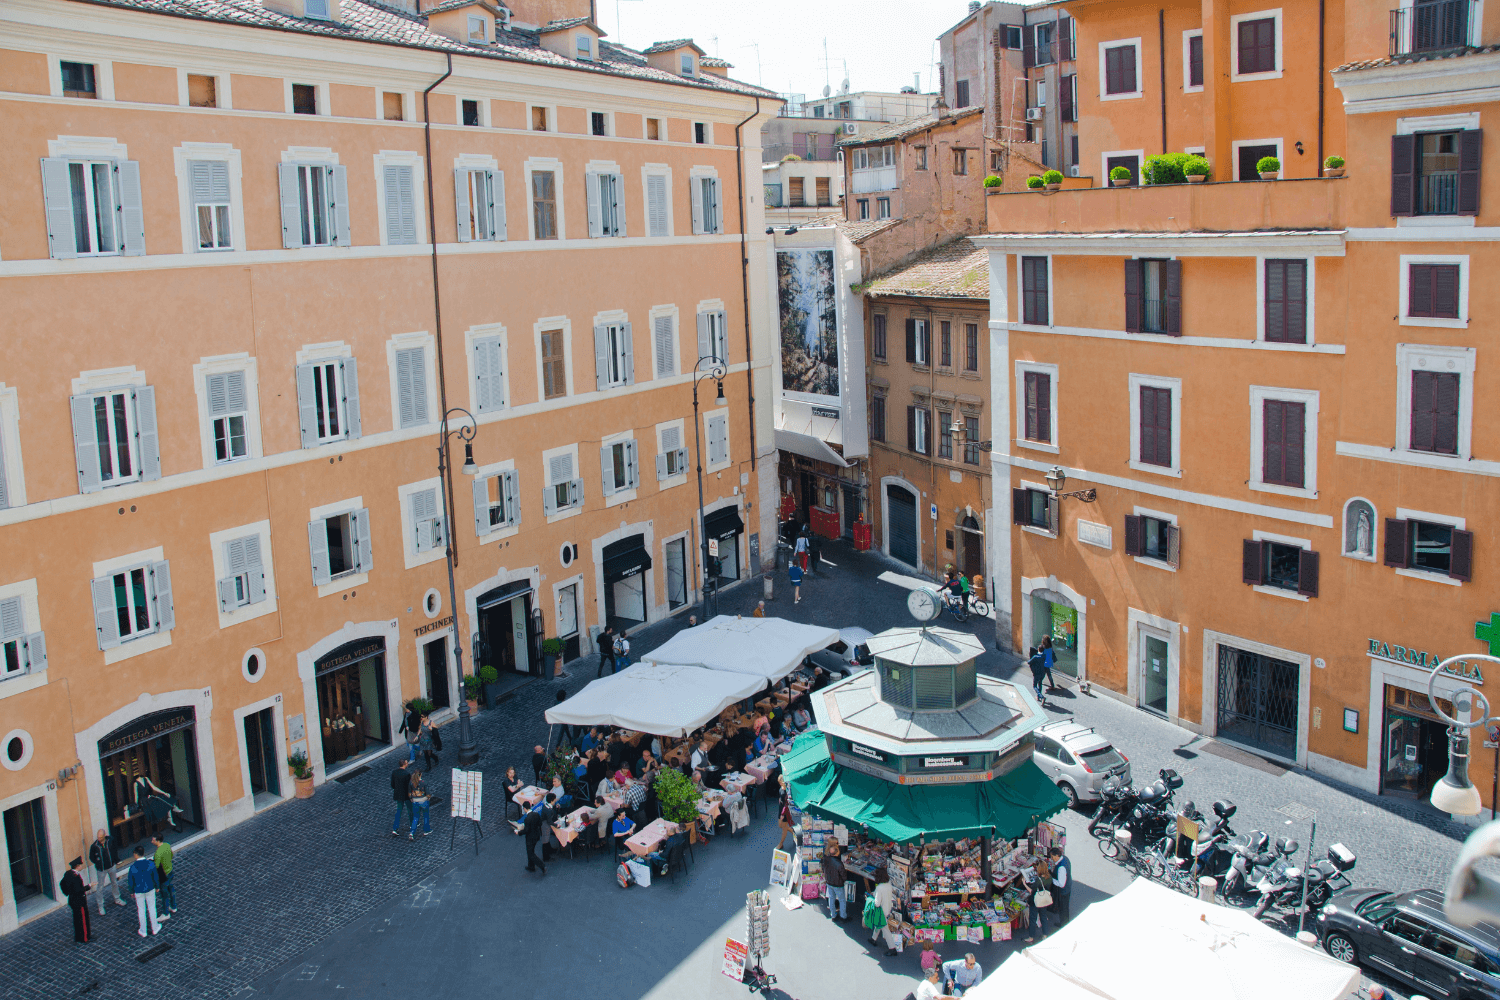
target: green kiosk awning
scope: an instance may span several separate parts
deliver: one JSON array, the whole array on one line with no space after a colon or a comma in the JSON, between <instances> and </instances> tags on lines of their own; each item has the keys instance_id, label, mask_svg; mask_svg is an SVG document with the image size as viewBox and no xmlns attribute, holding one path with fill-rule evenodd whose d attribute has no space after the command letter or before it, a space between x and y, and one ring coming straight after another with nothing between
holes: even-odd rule
<instances>
[{"instance_id":1,"label":"green kiosk awning","mask_svg":"<svg viewBox=\"0 0 1500 1000\"><path fill-rule=\"evenodd\" d=\"M797 738L791 751L781 758L782 770L798 807L825 818L865 827L892 843L904 843L924 837L929 841L990 836L1012 839L1025 835L1036 823L1065 809L1065 795L1029 760L1004 776L984 783L900 785L836 764L830 758L824 733L813 729Z\"/></svg>"}]
</instances>

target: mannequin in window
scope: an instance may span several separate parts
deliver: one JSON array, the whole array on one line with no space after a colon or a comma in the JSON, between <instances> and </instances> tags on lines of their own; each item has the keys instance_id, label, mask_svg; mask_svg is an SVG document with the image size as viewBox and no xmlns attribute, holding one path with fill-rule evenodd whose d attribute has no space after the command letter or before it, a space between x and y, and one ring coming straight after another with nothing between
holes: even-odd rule
<instances>
[{"instance_id":1,"label":"mannequin in window","mask_svg":"<svg viewBox=\"0 0 1500 1000\"><path fill-rule=\"evenodd\" d=\"M145 775L136 777L132 785L132 799L134 811L139 814L143 814L150 823L155 824L164 821L168 822L174 830L178 829L177 817L184 812L177 803L175 797L165 792Z\"/></svg>"}]
</instances>

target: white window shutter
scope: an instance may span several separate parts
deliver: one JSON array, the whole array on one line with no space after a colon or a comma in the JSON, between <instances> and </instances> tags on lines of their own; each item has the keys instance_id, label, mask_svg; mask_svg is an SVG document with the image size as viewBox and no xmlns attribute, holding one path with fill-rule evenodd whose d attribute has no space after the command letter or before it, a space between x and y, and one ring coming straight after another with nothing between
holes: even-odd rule
<instances>
[{"instance_id":1,"label":"white window shutter","mask_svg":"<svg viewBox=\"0 0 1500 1000\"><path fill-rule=\"evenodd\" d=\"M138 453L142 481L152 481L161 479L161 467L155 399L153 386L141 386L134 389Z\"/></svg>"},{"instance_id":2,"label":"white window shutter","mask_svg":"<svg viewBox=\"0 0 1500 1000\"><path fill-rule=\"evenodd\" d=\"M455 169L455 195L457 230L457 237L460 242L469 242L475 238L471 226L471 220L469 186L473 171L465 169ZM484 206L475 206L474 215L480 215Z\"/></svg>"},{"instance_id":3,"label":"white window shutter","mask_svg":"<svg viewBox=\"0 0 1500 1000\"><path fill-rule=\"evenodd\" d=\"M556 496L555 484L545 486L543 491L544 507L544 515L550 516L556 512L556 506L555 502Z\"/></svg>"},{"instance_id":4,"label":"white window shutter","mask_svg":"<svg viewBox=\"0 0 1500 1000\"><path fill-rule=\"evenodd\" d=\"M416 542L416 552L423 552L434 548L439 532L433 529L439 523L437 490L433 488L412 493L409 499L409 505Z\"/></svg>"},{"instance_id":5,"label":"white window shutter","mask_svg":"<svg viewBox=\"0 0 1500 1000\"><path fill-rule=\"evenodd\" d=\"M680 473L686 471L688 459L688 450L685 447L677 449L677 467Z\"/></svg>"},{"instance_id":6,"label":"white window shutter","mask_svg":"<svg viewBox=\"0 0 1500 1000\"><path fill-rule=\"evenodd\" d=\"M248 578L250 604L260 603L266 599L265 576L261 553L259 535L252 535L242 538L245 570Z\"/></svg>"},{"instance_id":7,"label":"white window shutter","mask_svg":"<svg viewBox=\"0 0 1500 1000\"><path fill-rule=\"evenodd\" d=\"M638 446L636 441L633 439L625 442L625 452L627 487L632 488L637 488L640 482L638 464Z\"/></svg>"},{"instance_id":8,"label":"white window shutter","mask_svg":"<svg viewBox=\"0 0 1500 1000\"><path fill-rule=\"evenodd\" d=\"M649 218L649 237L666 237L671 235L668 229L667 179L664 175L654 174L647 177L648 214Z\"/></svg>"},{"instance_id":9,"label":"white window shutter","mask_svg":"<svg viewBox=\"0 0 1500 1000\"><path fill-rule=\"evenodd\" d=\"M152 594L155 607L153 617L157 632L171 631L175 626L175 612L169 566L168 561L161 561L150 564L149 573L152 583Z\"/></svg>"},{"instance_id":10,"label":"white window shutter","mask_svg":"<svg viewBox=\"0 0 1500 1000\"><path fill-rule=\"evenodd\" d=\"M585 496L584 483L580 477L579 479L573 479L569 484L569 506L578 506L582 504Z\"/></svg>"},{"instance_id":11,"label":"white window shutter","mask_svg":"<svg viewBox=\"0 0 1500 1000\"><path fill-rule=\"evenodd\" d=\"M667 452L662 452L657 454L656 459L657 477L658 481L664 480L668 476L667 467Z\"/></svg>"},{"instance_id":12,"label":"white window shutter","mask_svg":"<svg viewBox=\"0 0 1500 1000\"><path fill-rule=\"evenodd\" d=\"M602 471L602 494L607 497L613 495L616 491L613 456L614 445L603 445L600 450Z\"/></svg>"},{"instance_id":13,"label":"white window shutter","mask_svg":"<svg viewBox=\"0 0 1500 1000\"><path fill-rule=\"evenodd\" d=\"M510 470L502 473L500 485L501 495L504 500L504 511L507 524L512 527L517 527L521 524L520 501L519 471Z\"/></svg>"},{"instance_id":14,"label":"white window shutter","mask_svg":"<svg viewBox=\"0 0 1500 1000\"><path fill-rule=\"evenodd\" d=\"M474 386L473 397L476 413L489 413L503 408L505 404L502 340L497 336L477 338L473 343L474 357Z\"/></svg>"},{"instance_id":15,"label":"white window shutter","mask_svg":"<svg viewBox=\"0 0 1500 1000\"><path fill-rule=\"evenodd\" d=\"M671 426L662 430L661 435L661 447L663 452L671 452L676 450L680 447L681 441L681 434L678 426Z\"/></svg>"},{"instance_id":16,"label":"white window shutter","mask_svg":"<svg viewBox=\"0 0 1500 1000\"><path fill-rule=\"evenodd\" d=\"M145 255L144 218L139 165L138 161L126 161L115 162L115 170L118 186L121 252L125 256Z\"/></svg>"},{"instance_id":17,"label":"white window shutter","mask_svg":"<svg viewBox=\"0 0 1500 1000\"><path fill-rule=\"evenodd\" d=\"M48 665L46 647L45 636L43 632L40 631L26 634L23 640L23 652L22 657L23 669L29 673L35 673L46 670Z\"/></svg>"},{"instance_id":18,"label":"white window shutter","mask_svg":"<svg viewBox=\"0 0 1500 1000\"><path fill-rule=\"evenodd\" d=\"M209 203L227 203L230 199L230 190L228 164L222 161L189 161L187 164L190 202L194 205Z\"/></svg>"},{"instance_id":19,"label":"white window shutter","mask_svg":"<svg viewBox=\"0 0 1500 1000\"><path fill-rule=\"evenodd\" d=\"M727 332L727 313L721 310L715 313L716 318L715 325L715 356L724 364L728 365Z\"/></svg>"},{"instance_id":20,"label":"white window shutter","mask_svg":"<svg viewBox=\"0 0 1500 1000\"><path fill-rule=\"evenodd\" d=\"M723 224L721 198L721 187L719 179L711 179L712 224L712 232L719 233L723 231Z\"/></svg>"},{"instance_id":21,"label":"white window shutter","mask_svg":"<svg viewBox=\"0 0 1500 1000\"><path fill-rule=\"evenodd\" d=\"M369 573L373 567L371 536L369 521L369 510L365 508L350 513L350 519L354 537L358 572Z\"/></svg>"},{"instance_id":22,"label":"white window shutter","mask_svg":"<svg viewBox=\"0 0 1500 1000\"><path fill-rule=\"evenodd\" d=\"M587 173L586 178L588 234L591 238L602 236L601 186L603 175L595 173Z\"/></svg>"},{"instance_id":23,"label":"white window shutter","mask_svg":"<svg viewBox=\"0 0 1500 1000\"><path fill-rule=\"evenodd\" d=\"M627 322L621 325L620 332L622 339L624 370L624 381L626 385L633 385L635 381L634 374L634 355L633 332L632 324Z\"/></svg>"},{"instance_id":24,"label":"white window shutter","mask_svg":"<svg viewBox=\"0 0 1500 1000\"><path fill-rule=\"evenodd\" d=\"M596 388L601 391L609 386L609 371L610 353L608 331L607 326L601 324L594 327L595 352L596 356Z\"/></svg>"},{"instance_id":25,"label":"white window shutter","mask_svg":"<svg viewBox=\"0 0 1500 1000\"><path fill-rule=\"evenodd\" d=\"M3 441L3 436L0 436L0 509L7 509L10 505L8 482L6 473L5 452Z\"/></svg>"},{"instance_id":26,"label":"white window shutter","mask_svg":"<svg viewBox=\"0 0 1500 1000\"><path fill-rule=\"evenodd\" d=\"M52 259L71 259L76 257L76 244L69 172L69 161L62 158L42 158L41 163L45 211L50 255Z\"/></svg>"},{"instance_id":27,"label":"white window shutter","mask_svg":"<svg viewBox=\"0 0 1500 1000\"><path fill-rule=\"evenodd\" d=\"M476 536L482 538L492 531L489 516L489 484L491 477L476 477L472 483L472 489Z\"/></svg>"},{"instance_id":28,"label":"white window shutter","mask_svg":"<svg viewBox=\"0 0 1500 1000\"><path fill-rule=\"evenodd\" d=\"M327 584L331 581L331 572L328 545L326 520L318 519L308 523L312 575L314 586L320 586Z\"/></svg>"},{"instance_id":29,"label":"white window shutter","mask_svg":"<svg viewBox=\"0 0 1500 1000\"><path fill-rule=\"evenodd\" d=\"M330 215L334 225L335 246L351 246L350 223L350 211L348 200L347 167L340 164L326 168L329 172L327 189L331 197L331 210Z\"/></svg>"},{"instance_id":30,"label":"white window shutter","mask_svg":"<svg viewBox=\"0 0 1500 1000\"><path fill-rule=\"evenodd\" d=\"M20 638L24 633L24 623L23 604L21 596L0 600L0 642L6 642Z\"/></svg>"},{"instance_id":31,"label":"white window shutter","mask_svg":"<svg viewBox=\"0 0 1500 1000\"><path fill-rule=\"evenodd\" d=\"M101 651L118 647L121 643L112 575L91 580L91 594L94 611L98 644Z\"/></svg>"},{"instance_id":32,"label":"white window shutter","mask_svg":"<svg viewBox=\"0 0 1500 1000\"><path fill-rule=\"evenodd\" d=\"M70 401L79 487L80 493L91 493L101 489L97 434L94 415L94 397L90 395L72 396Z\"/></svg>"},{"instance_id":33,"label":"white window shutter","mask_svg":"<svg viewBox=\"0 0 1500 1000\"><path fill-rule=\"evenodd\" d=\"M341 362L344 387L346 437L351 440L361 438L361 429L357 364L357 358L343 358Z\"/></svg>"},{"instance_id":34,"label":"white window shutter","mask_svg":"<svg viewBox=\"0 0 1500 1000\"><path fill-rule=\"evenodd\" d=\"M492 215L492 222L495 240L503 241L507 239L504 182L504 171L490 171L489 175L490 181L489 192Z\"/></svg>"},{"instance_id":35,"label":"white window shutter","mask_svg":"<svg viewBox=\"0 0 1500 1000\"><path fill-rule=\"evenodd\" d=\"M217 589L221 614L232 610L236 605L235 578L231 576L217 580Z\"/></svg>"},{"instance_id":36,"label":"white window shutter","mask_svg":"<svg viewBox=\"0 0 1500 1000\"><path fill-rule=\"evenodd\" d=\"M672 315L661 315L654 318L654 335L656 362L655 378L664 378L675 374L676 368L673 331L674 324Z\"/></svg>"},{"instance_id":37,"label":"white window shutter","mask_svg":"<svg viewBox=\"0 0 1500 1000\"><path fill-rule=\"evenodd\" d=\"M413 168L408 165L385 165L383 171L386 217L386 242L390 245L415 244L418 240L415 212L415 196L413 186Z\"/></svg>"},{"instance_id":38,"label":"white window shutter","mask_svg":"<svg viewBox=\"0 0 1500 1000\"><path fill-rule=\"evenodd\" d=\"M303 246L302 237L302 213L300 199L300 184L299 167L295 164L282 163L277 166L284 248L299 248Z\"/></svg>"},{"instance_id":39,"label":"white window shutter","mask_svg":"<svg viewBox=\"0 0 1500 1000\"><path fill-rule=\"evenodd\" d=\"M624 193L624 182L623 175L617 173L612 176L611 193L615 203L614 219L615 231L613 235L620 237L628 236L626 221L626 211Z\"/></svg>"},{"instance_id":40,"label":"white window shutter","mask_svg":"<svg viewBox=\"0 0 1500 1000\"><path fill-rule=\"evenodd\" d=\"M698 362L713 355L713 347L709 314L700 312L697 316L698 346Z\"/></svg>"},{"instance_id":41,"label":"white window shutter","mask_svg":"<svg viewBox=\"0 0 1500 1000\"><path fill-rule=\"evenodd\" d=\"M404 349L395 351L397 395L397 425L401 430L418 424L415 395L416 395L414 369L418 363L419 349Z\"/></svg>"},{"instance_id":42,"label":"white window shutter","mask_svg":"<svg viewBox=\"0 0 1500 1000\"><path fill-rule=\"evenodd\" d=\"M311 448L318 444L315 387L318 366L313 364L301 364L296 367L296 384L302 449Z\"/></svg>"},{"instance_id":43,"label":"white window shutter","mask_svg":"<svg viewBox=\"0 0 1500 1000\"><path fill-rule=\"evenodd\" d=\"M696 235L704 233L705 220L703 213L703 207L702 186L707 179L694 177L690 183L690 200L692 212L692 232Z\"/></svg>"}]
</instances>

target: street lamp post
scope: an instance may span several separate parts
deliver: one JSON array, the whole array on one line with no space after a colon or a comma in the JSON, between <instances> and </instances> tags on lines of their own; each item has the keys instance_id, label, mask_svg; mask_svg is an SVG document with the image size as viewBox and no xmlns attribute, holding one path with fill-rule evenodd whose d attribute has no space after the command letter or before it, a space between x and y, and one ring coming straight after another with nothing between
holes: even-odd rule
<instances>
[{"instance_id":1,"label":"street lamp post","mask_svg":"<svg viewBox=\"0 0 1500 1000\"><path fill-rule=\"evenodd\" d=\"M463 691L464 672L462 662L463 643L461 639L455 581L454 534L448 516L450 508L447 495L447 478L450 465L449 438L456 435L464 442L465 458L461 470L464 474L472 476L477 470L473 459L472 442L477 430L477 424L471 413L461 408L453 408L444 414L441 424L438 451L441 508L444 520L444 539L449 591L449 605L453 621L454 651L459 687L458 694L462 708L458 713L459 725L459 742L458 761L461 766L468 767L478 762L479 755L471 725L468 703ZM459 413L469 421L450 430L449 417Z\"/></svg>"},{"instance_id":2,"label":"street lamp post","mask_svg":"<svg viewBox=\"0 0 1500 1000\"><path fill-rule=\"evenodd\" d=\"M1047 473L1045 477L1049 487L1058 498L1075 498L1086 503L1094 503L1097 499L1097 491L1093 488L1070 492L1062 492L1067 480L1064 470L1059 466L1054 466L1052 470Z\"/></svg>"},{"instance_id":3,"label":"street lamp post","mask_svg":"<svg viewBox=\"0 0 1500 1000\"><path fill-rule=\"evenodd\" d=\"M707 593L708 589L709 557L704 508L702 446L699 413L698 384L703 378L714 378L717 384L716 406L724 406L728 403L723 390L722 380L727 372L726 364L711 355L699 358L695 368L693 383L693 404L697 475L699 502L701 558L700 567L700 620L705 623L708 619ZM710 362L709 368L703 368L704 362Z\"/></svg>"},{"instance_id":4,"label":"street lamp post","mask_svg":"<svg viewBox=\"0 0 1500 1000\"><path fill-rule=\"evenodd\" d=\"M1490 704L1483 692L1471 687L1455 692L1451 700L1454 710L1468 715L1469 721L1461 721L1448 715L1438 702L1435 690L1436 680L1453 662L1483 660L1500 664L1500 657L1484 654L1469 654L1446 658L1431 668L1427 689L1430 708L1449 726L1449 767L1447 773L1434 785L1430 798L1432 805L1440 811L1454 815L1471 816L1480 813L1481 803L1479 792L1468 779L1470 731L1500 721L1500 717L1489 717Z\"/></svg>"}]
</instances>

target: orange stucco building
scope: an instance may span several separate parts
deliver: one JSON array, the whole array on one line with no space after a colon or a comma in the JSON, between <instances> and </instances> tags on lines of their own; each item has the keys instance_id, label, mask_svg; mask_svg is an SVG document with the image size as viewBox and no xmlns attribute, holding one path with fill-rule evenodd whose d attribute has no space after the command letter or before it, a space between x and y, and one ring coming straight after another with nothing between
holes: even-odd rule
<instances>
[{"instance_id":1,"label":"orange stucco building","mask_svg":"<svg viewBox=\"0 0 1500 1000\"><path fill-rule=\"evenodd\" d=\"M1447 737L1427 694L1428 670L1443 658L1500 651L1494 564L1500 418L1479 386L1489 342L1487 266L1499 266L1500 190L1483 119L1496 113L1500 14L1457 0L1408 10L1326 4L1262 10L1222 3L1149 10L1125 3L1064 3L1078 24L1080 129L1086 160L1202 148L1215 168L1209 182L990 195L989 249L995 480L1011 480L1011 530L992 532L992 575L1011 579L999 608L1000 638L1023 652L1050 634L1064 673L1189 729L1381 794L1424 797L1447 767ZM1241 149L1277 143L1281 179L1238 181ZM1181 41L1202 30L1202 92L1183 93ZM1472 660L1436 680L1440 701L1466 683L1488 685L1491 664ZM1490 800L1490 754L1474 755L1474 782ZM1059 494L1046 478L1055 468L1067 476L1060 492L1095 491L1095 499ZM1320 170L1319 153L1346 158L1342 169ZM1166 37L1164 102L1156 49Z\"/></svg>"},{"instance_id":2,"label":"orange stucco building","mask_svg":"<svg viewBox=\"0 0 1500 1000\"><path fill-rule=\"evenodd\" d=\"M292 795L288 753L305 751L319 783L400 740L401 705L420 696L446 717L463 704L457 654L508 675L540 675L542 639L560 639L569 655L589 652L604 622L626 629L689 608L699 589L696 467L725 585L755 573L759 537L774 537L776 489L764 272L742 262L765 252L758 168L760 126L780 105L764 91L731 81L686 39L635 52L604 40L585 2L367 4L360 0L226 0L188 5L21 0L0 11L0 93L9 183L0 194L0 269L6 350L0 369L0 803L11 865L0 867L0 933L55 905L57 877L101 828L123 849L162 829L175 841L225 828ZM452 427L474 426L472 475L457 439L449 477L438 477L438 430L449 407ZM703 357L725 363L723 407L710 380L694 427L693 370ZM458 607L451 607L444 552L454 547Z\"/></svg>"}]
</instances>

